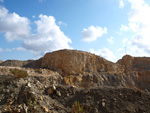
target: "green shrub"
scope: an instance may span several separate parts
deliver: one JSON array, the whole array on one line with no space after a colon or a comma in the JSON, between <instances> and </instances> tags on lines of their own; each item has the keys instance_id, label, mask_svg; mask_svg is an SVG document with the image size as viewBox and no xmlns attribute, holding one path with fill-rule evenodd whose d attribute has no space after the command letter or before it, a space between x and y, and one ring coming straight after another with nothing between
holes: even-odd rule
<instances>
[{"instance_id":1,"label":"green shrub","mask_svg":"<svg viewBox=\"0 0 150 113\"><path fill-rule=\"evenodd\" d=\"M10 72L17 78L24 78L28 76L28 75L27 71L25 71L17 69L11 69Z\"/></svg>"},{"instance_id":2,"label":"green shrub","mask_svg":"<svg viewBox=\"0 0 150 113\"><path fill-rule=\"evenodd\" d=\"M83 105L82 107L78 101L75 101L72 107L72 109L71 113L85 113L83 109Z\"/></svg>"}]
</instances>

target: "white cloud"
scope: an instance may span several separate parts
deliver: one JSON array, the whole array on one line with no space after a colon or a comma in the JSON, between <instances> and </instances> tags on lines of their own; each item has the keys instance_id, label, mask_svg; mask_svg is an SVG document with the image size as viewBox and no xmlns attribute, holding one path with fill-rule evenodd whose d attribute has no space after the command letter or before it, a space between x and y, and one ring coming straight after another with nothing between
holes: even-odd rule
<instances>
[{"instance_id":1,"label":"white cloud","mask_svg":"<svg viewBox=\"0 0 150 113\"><path fill-rule=\"evenodd\" d=\"M5 50L5 51L10 52L12 52L12 50L8 48L6 49Z\"/></svg>"},{"instance_id":2,"label":"white cloud","mask_svg":"<svg viewBox=\"0 0 150 113\"><path fill-rule=\"evenodd\" d=\"M33 54L40 55L44 55L45 52L49 52L61 49L72 49L69 45L70 42L71 44L71 39L70 39L61 31L59 27L55 22L55 18L52 16L42 15L42 14L38 17L41 18L33 23L37 25L36 33L34 34L33 34L29 31L35 31L35 29L31 29L31 24L29 19L25 17L20 17L18 14L14 13L9 13L9 12L6 8L2 7L0 7L0 33L5 33L5 36L7 41L22 40L23 42L21 43L23 47L15 48L11 49L7 49L6 51L10 51L14 50L19 51L30 50Z\"/></svg>"},{"instance_id":3,"label":"white cloud","mask_svg":"<svg viewBox=\"0 0 150 113\"><path fill-rule=\"evenodd\" d=\"M130 28L125 25L121 25L120 31L128 31L129 29Z\"/></svg>"},{"instance_id":4,"label":"white cloud","mask_svg":"<svg viewBox=\"0 0 150 113\"><path fill-rule=\"evenodd\" d=\"M104 49L96 51L93 49L88 50L90 51L90 52L100 56L110 61L115 61L116 59L116 58L112 51L111 52L108 48L104 48Z\"/></svg>"},{"instance_id":5,"label":"white cloud","mask_svg":"<svg viewBox=\"0 0 150 113\"><path fill-rule=\"evenodd\" d=\"M34 19L35 17L33 14L32 18Z\"/></svg>"},{"instance_id":6,"label":"white cloud","mask_svg":"<svg viewBox=\"0 0 150 113\"><path fill-rule=\"evenodd\" d=\"M41 15L39 16L40 20L36 21L35 22L36 26L37 24L37 34L33 34L30 38L30 39L24 41L23 47L29 50L32 50L33 53L38 54L43 54L48 51L52 51L66 48L67 49L71 49L71 46L70 48L69 43L71 43L71 39L70 39L60 30L59 26L57 26L55 22L55 18L52 16Z\"/></svg>"},{"instance_id":7,"label":"white cloud","mask_svg":"<svg viewBox=\"0 0 150 113\"><path fill-rule=\"evenodd\" d=\"M119 0L119 8L124 8L124 1L123 0Z\"/></svg>"},{"instance_id":8,"label":"white cloud","mask_svg":"<svg viewBox=\"0 0 150 113\"><path fill-rule=\"evenodd\" d=\"M26 49L22 47L17 47L19 48L14 48L11 50L18 51L25 51Z\"/></svg>"},{"instance_id":9,"label":"white cloud","mask_svg":"<svg viewBox=\"0 0 150 113\"><path fill-rule=\"evenodd\" d=\"M30 21L25 17L20 17L18 14L14 13L9 13L7 9L3 7L0 6L0 32L5 32L5 36L8 41L13 41L17 39L23 39L28 37L30 32L30 25L29 27Z\"/></svg>"},{"instance_id":10,"label":"white cloud","mask_svg":"<svg viewBox=\"0 0 150 113\"><path fill-rule=\"evenodd\" d=\"M129 51L131 54L138 55L136 54L143 55L148 55L150 52L150 43L149 45L150 39L150 9L150 5L148 4L143 0L128 0L128 1L131 5L131 7L128 20L128 25L121 25L120 31L129 31L133 33L133 36L131 36L132 38L128 40L124 39L123 42L124 45L126 43L129 49ZM142 52L138 51L141 50Z\"/></svg>"},{"instance_id":11,"label":"white cloud","mask_svg":"<svg viewBox=\"0 0 150 113\"><path fill-rule=\"evenodd\" d=\"M144 0L129 0L129 1L131 4L131 10L129 18L129 25L130 29L136 34L132 37L130 44L132 45L130 46L135 46L134 50L135 49L139 49L139 50L141 49L146 52L149 53L150 51L150 43L149 45L150 39L150 14L149 16L150 12L150 7L147 3L146 4Z\"/></svg>"},{"instance_id":12,"label":"white cloud","mask_svg":"<svg viewBox=\"0 0 150 113\"><path fill-rule=\"evenodd\" d=\"M114 37L111 36L111 37L107 39L108 42L112 44L114 43Z\"/></svg>"},{"instance_id":13,"label":"white cloud","mask_svg":"<svg viewBox=\"0 0 150 113\"><path fill-rule=\"evenodd\" d=\"M94 27L95 26L91 26L87 29L84 28L82 32L82 37L83 41L93 41L97 39L97 38L102 36L102 35L107 33L107 28L105 27L103 28L98 26Z\"/></svg>"},{"instance_id":14,"label":"white cloud","mask_svg":"<svg viewBox=\"0 0 150 113\"><path fill-rule=\"evenodd\" d=\"M60 22L59 20L58 25L63 26L67 26L67 24L61 21Z\"/></svg>"},{"instance_id":15,"label":"white cloud","mask_svg":"<svg viewBox=\"0 0 150 113\"><path fill-rule=\"evenodd\" d=\"M0 52L4 51L2 50L4 49L0 48Z\"/></svg>"}]
</instances>

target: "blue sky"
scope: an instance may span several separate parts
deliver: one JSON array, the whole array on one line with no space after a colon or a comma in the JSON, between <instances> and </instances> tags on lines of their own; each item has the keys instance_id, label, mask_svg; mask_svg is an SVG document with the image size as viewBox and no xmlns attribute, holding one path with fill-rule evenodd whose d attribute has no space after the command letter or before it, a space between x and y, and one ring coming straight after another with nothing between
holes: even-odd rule
<instances>
[{"instance_id":1,"label":"blue sky","mask_svg":"<svg viewBox=\"0 0 150 113\"><path fill-rule=\"evenodd\" d=\"M33 59L37 59L44 55L45 53L55 51L61 49L72 49L85 51L93 53L103 57L109 60L114 62L121 58L125 53L125 46L126 48L126 53L135 56L150 56L150 31L150 1L146 0L0 0L0 60L15 59L22 60Z\"/></svg>"}]
</instances>

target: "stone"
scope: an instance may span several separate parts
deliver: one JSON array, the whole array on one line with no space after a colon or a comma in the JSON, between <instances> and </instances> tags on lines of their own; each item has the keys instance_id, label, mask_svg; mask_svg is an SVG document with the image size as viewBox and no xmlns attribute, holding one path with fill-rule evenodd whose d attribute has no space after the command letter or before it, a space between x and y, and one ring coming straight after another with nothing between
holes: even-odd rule
<instances>
[{"instance_id":1,"label":"stone","mask_svg":"<svg viewBox=\"0 0 150 113\"><path fill-rule=\"evenodd\" d=\"M41 106L41 107L43 111L48 113L49 112L48 108L44 107L46 106Z\"/></svg>"},{"instance_id":2,"label":"stone","mask_svg":"<svg viewBox=\"0 0 150 113\"><path fill-rule=\"evenodd\" d=\"M43 97L41 96L40 95L39 100L43 101Z\"/></svg>"},{"instance_id":3,"label":"stone","mask_svg":"<svg viewBox=\"0 0 150 113\"><path fill-rule=\"evenodd\" d=\"M49 87L46 91L48 95L49 95L53 94L55 90L52 90L54 89L50 87L50 89Z\"/></svg>"},{"instance_id":4,"label":"stone","mask_svg":"<svg viewBox=\"0 0 150 113\"><path fill-rule=\"evenodd\" d=\"M24 112L27 113L28 113L28 108L24 102L23 106Z\"/></svg>"},{"instance_id":5,"label":"stone","mask_svg":"<svg viewBox=\"0 0 150 113\"><path fill-rule=\"evenodd\" d=\"M106 102L102 101L102 107L105 107L105 103Z\"/></svg>"},{"instance_id":6,"label":"stone","mask_svg":"<svg viewBox=\"0 0 150 113\"><path fill-rule=\"evenodd\" d=\"M67 93L67 97L69 97L69 93Z\"/></svg>"},{"instance_id":7,"label":"stone","mask_svg":"<svg viewBox=\"0 0 150 113\"><path fill-rule=\"evenodd\" d=\"M53 90L56 90L56 88L54 84L52 86Z\"/></svg>"},{"instance_id":8,"label":"stone","mask_svg":"<svg viewBox=\"0 0 150 113\"><path fill-rule=\"evenodd\" d=\"M31 87L31 83L29 82L28 81L27 85L30 89Z\"/></svg>"},{"instance_id":9,"label":"stone","mask_svg":"<svg viewBox=\"0 0 150 113\"><path fill-rule=\"evenodd\" d=\"M60 98L61 94L60 91L56 91L57 96L59 96Z\"/></svg>"}]
</instances>

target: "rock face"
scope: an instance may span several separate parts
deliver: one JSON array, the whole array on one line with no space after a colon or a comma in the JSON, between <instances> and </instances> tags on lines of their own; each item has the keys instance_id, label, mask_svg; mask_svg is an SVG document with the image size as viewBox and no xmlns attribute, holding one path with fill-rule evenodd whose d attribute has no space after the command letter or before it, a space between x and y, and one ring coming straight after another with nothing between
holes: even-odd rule
<instances>
[{"instance_id":1,"label":"rock face","mask_svg":"<svg viewBox=\"0 0 150 113\"><path fill-rule=\"evenodd\" d=\"M84 72L121 72L121 68L118 65L108 61L103 58L93 54L81 51L69 50L60 50L62 51L51 52L53 53L48 53L40 60L42 60L41 64L41 68L47 68L58 72L63 75L77 75Z\"/></svg>"},{"instance_id":2,"label":"rock face","mask_svg":"<svg viewBox=\"0 0 150 113\"><path fill-rule=\"evenodd\" d=\"M7 66L18 67L22 67L27 65L28 64L29 64L35 60L20 61L18 60L7 60L7 61L0 63L0 66Z\"/></svg>"},{"instance_id":3,"label":"rock face","mask_svg":"<svg viewBox=\"0 0 150 113\"><path fill-rule=\"evenodd\" d=\"M0 64L4 61L0 60Z\"/></svg>"},{"instance_id":4,"label":"rock face","mask_svg":"<svg viewBox=\"0 0 150 113\"><path fill-rule=\"evenodd\" d=\"M129 55L125 55L122 59L118 60L118 62L117 63L121 65L124 65L126 69L126 70L131 71L150 71L150 57L133 57Z\"/></svg>"},{"instance_id":5,"label":"rock face","mask_svg":"<svg viewBox=\"0 0 150 113\"><path fill-rule=\"evenodd\" d=\"M123 59L118 60L118 62L117 63L124 66L125 74L129 76L127 77L130 77L135 83L137 87L144 89L149 89L150 91L150 85L148 85L150 82L150 58L148 57L134 57L127 55L122 58Z\"/></svg>"}]
</instances>

